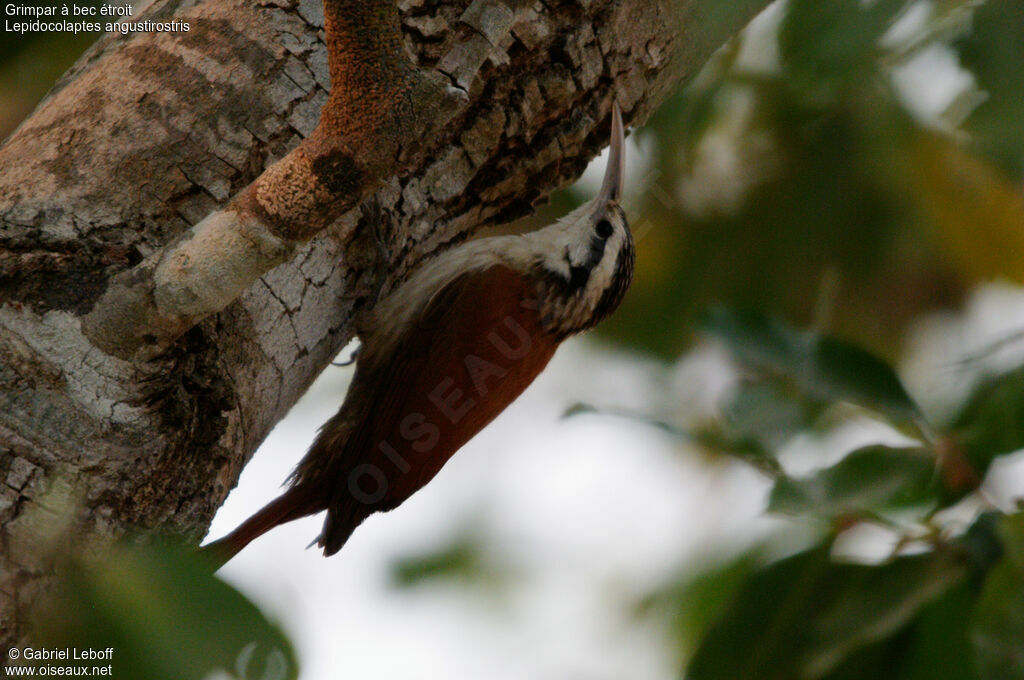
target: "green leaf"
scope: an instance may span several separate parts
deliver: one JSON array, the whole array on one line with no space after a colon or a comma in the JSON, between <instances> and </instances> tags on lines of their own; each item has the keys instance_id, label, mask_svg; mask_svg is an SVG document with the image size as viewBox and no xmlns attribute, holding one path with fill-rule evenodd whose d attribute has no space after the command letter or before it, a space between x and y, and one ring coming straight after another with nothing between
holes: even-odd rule
<instances>
[{"instance_id":1,"label":"green leaf","mask_svg":"<svg viewBox=\"0 0 1024 680\"><path fill-rule=\"evenodd\" d=\"M850 453L835 465L804 479L784 478L777 481L771 493L767 509L771 512L799 515L811 513L828 517L840 517L912 503L920 503L933 497L932 484L935 477L935 458L924 448L894 448L878 445L860 449Z\"/></svg>"},{"instance_id":2,"label":"green leaf","mask_svg":"<svg viewBox=\"0 0 1024 680\"><path fill-rule=\"evenodd\" d=\"M977 146L989 157L995 159L1013 178L1024 176L1024 127L1020 123L1024 116L1024 56L1024 8L1018 0L988 0L975 10L973 30L956 44L964 66L972 72L986 96L966 121L966 128L974 135Z\"/></svg>"},{"instance_id":3,"label":"green leaf","mask_svg":"<svg viewBox=\"0 0 1024 680\"><path fill-rule=\"evenodd\" d=\"M971 622L971 640L983 678L987 680L1024 680L1024 512L1002 518L998 530L1005 552L1003 559L992 569L986 580Z\"/></svg>"},{"instance_id":4,"label":"green leaf","mask_svg":"<svg viewBox=\"0 0 1024 680\"><path fill-rule=\"evenodd\" d=\"M925 606L910 624L893 635L853 653L822 680L971 680L978 680L967 635L967 623L976 597L970 584L965 582L957 585Z\"/></svg>"},{"instance_id":5,"label":"green leaf","mask_svg":"<svg viewBox=\"0 0 1024 680\"><path fill-rule=\"evenodd\" d=\"M916 418L919 413L916 405L905 390L892 367L883 360L861 348L827 336L817 336L811 348L805 380L808 389L836 399L843 399L879 410L899 420Z\"/></svg>"},{"instance_id":6,"label":"green leaf","mask_svg":"<svg viewBox=\"0 0 1024 680\"><path fill-rule=\"evenodd\" d=\"M908 2L907 0L878 0L869 4L857 0L791 0L787 5L787 11L779 36L780 51L787 69L794 75L818 86L833 80L845 80L861 75L870 74L877 69L878 41Z\"/></svg>"},{"instance_id":7,"label":"green leaf","mask_svg":"<svg viewBox=\"0 0 1024 680\"><path fill-rule=\"evenodd\" d=\"M637 422L663 431L674 436L687 439L691 438L691 434L666 421L642 414L621 410L612 410L601 408L582 402L574 402L562 414L562 418L566 419L586 415L612 416Z\"/></svg>"},{"instance_id":8,"label":"green leaf","mask_svg":"<svg viewBox=\"0 0 1024 680\"><path fill-rule=\"evenodd\" d=\"M696 575L687 570L677 583L649 594L636 604L636 614L640 616L662 613L667 613L676 648L685 653L692 651L714 621L719 618L743 583L764 563L763 546L755 546L732 558L704 569Z\"/></svg>"},{"instance_id":9,"label":"green leaf","mask_svg":"<svg viewBox=\"0 0 1024 680\"><path fill-rule=\"evenodd\" d=\"M744 461L771 477L780 477L784 471L775 456L775 451L798 433L811 428L822 410L819 402L804 398L796 391L772 381L744 382L722 409L719 417L701 426L693 435L693 440L708 450L725 453Z\"/></svg>"},{"instance_id":10,"label":"green leaf","mask_svg":"<svg viewBox=\"0 0 1024 680\"><path fill-rule=\"evenodd\" d=\"M899 656L905 660L902 680L975 680L977 675L968 637L968 622L977 596L972 584L965 580L922 609L909 632L906 651Z\"/></svg>"},{"instance_id":11,"label":"green leaf","mask_svg":"<svg viewBox=\"0 0 1024 680\"><path fill-rule=\"evenodd\" d=\"M723 409L723 420L727 429L734 438L750 439L758 442L766 449L777 449L797 433L811 428L822 411L820 403L804 398L797 392L771 380L744 384Z\"/></svg>"},{"instance_id":12,"label":"green leaf","mask_svg":"<svg viewBox=\"0 0 1024 680\"><path fill-rule=\"evenodd\" d=\"M782 469L772 452L757 435L762 434L771 439L777 439L782 430L767 431L773 425L781 427L781 423L768 412L756 413L751 404L743 404L735 413L731 405L726 410L725 418L705 424L692 430L686 430L663 420L637 413L601 409L589 404L578 402L569 406L562 414L563 419L585 415L599 415L620 417L659 429L674 437L699 446L714 454L727 454L742 460L771 477L782 475ZM764 406L774 408L777 404L766 404ZM748 416L759 422L747 421Z\"/></svg>"},{"instance_id":13,"label":"green leaf","mask_svg":"<svg viewBox=\"0 0 1024 680\"><path fill-rule=\"evenodd\" d=\"M919 411L892 368L883 360L856 346L822 334L798 331L775 320L754 312L739 312L722 308L713 308L706 313L701 325L705 331L724 341L737 359L752 368L786 377L812 396L827 401L844 400L877 410L901 422L917 419Z\"/></svg>"},{"instance_id":14,"label":"green leaf","mask_svg":"<svg viewBox=\"0 0 1024 680\"><path fill-rule=\"evenodd\" d=\"M33 641L41 647L112 650L112 677L134 680L202 680L218 669L244 677L262 677L284 680L297 677L298 667L290 641L277 626L269 622L253 603L231 587L211 574L207 563L191 552L169 547L143 546L136 547L116 546L97 560L73 559L60 572L57 587L34 621ZM88 661L84 665L106 665Z\"/></svg>"},{"instance_id":15,"label":"green leaf","mask_svg":"<svg viewBox=\"0 0 1024 680\"><path fill-rule=\"evenodd\" d=\"M1008 372L984 380L974 389L961 410L954 418L950 429L955 440L974 469L975 476L982 478L991 463L995 458L1024 448L1024 365Z\"/></svg>"},{"instance_id":16,"label":"green leaf","mask_svg":"<svg viewBox=\"0 0 1024 680\"><path fill-rule=\"evenodd\" d=\"M844 565L836 569L838 593L816 615L812 630L812 643L805 658L805 667L811 676L826 672L853 650L867 643L887 638L898 631L919 612L921 608L962 581L967 573L963 563L952 556L939 553L927 553L898 559L881 566Z\"/></svg>"},{"instance_id":17,"label":"green leaf","mask_svg":"<svg viewBox=\"0 0 1024 680\"><path fill-rule=\"evenodd\" d=\"M900 558L879 566L832 563L825 546L779 561L756 574L741 590L730 608L703 641L685 676L690 680L734 680L738 678L756 678L760 680L792 680L796 678L823 678L859 650L891 637L913 619L923 607L962 581L966 573L964 565L950 554L936 552Z\"/></svg>"},{"instance_id":18,"label":"green leaf","mask_svg":"<svg viewBox=\"0 0 1024 680\"><path fill-rule=\"evenodd\" d=\"M1004 515L995 510L991 510L980 514L967 531L959 540L973 572L983 574L988 573L1003 557L1005 553L1003 542L999 535L1001 523Z\"/></svg>"},{"instance_id":19,"label":"green leaf","mask_svg":"<svg viewBox=\"0 0 1024 680\"><path fill-rule=\"evenodd\" d=\"M748 437L736 437L725 429L720 422L714 422L702 426L693 433L693 441L712 455L725 454L741 460L770 477L776 477L784 473L773 452L765 448L760 442Z\"/></svg>"},{"instance_id":20,"label":"green leaf","mask_svg":"<svg viewBox=\"0 0 1024 680\"><path fill-rule=\"evenodd\" d=\"M713 306L703 317L700 325L703 330L724 341L738 360L755 368L767 369L780 373L794 372L804 361L808 339L798 332L776 320L753 311L739 311Z\"/></svg>"},{"instance_id":21,"label":"green leaf","mask_svg":"<svg viewBox=\"0 0 1024 680\"><path fill-rule=\"evenodd\" d=\"M432 581L457 581L463 584L473 584L496 588L503 586L509 573L501 566L493 563L487 559L479 536L473 531L467 531L454 541L436 551L418 555L407 556L394 560L390 566L391 583L395 588L404 589L413 588Z\"/></svg>"}]
</instances>

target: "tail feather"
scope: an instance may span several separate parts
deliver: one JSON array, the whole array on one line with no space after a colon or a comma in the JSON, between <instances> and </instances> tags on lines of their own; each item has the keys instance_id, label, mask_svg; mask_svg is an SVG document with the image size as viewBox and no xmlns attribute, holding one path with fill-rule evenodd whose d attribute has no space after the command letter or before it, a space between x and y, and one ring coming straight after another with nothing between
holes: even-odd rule
<instances>
[{"instance_id":1,"label":"tail feather","mask_svg":"<svg viewBox=\"0 0 1024 680\"><path fill-rule=\"evenodd\" d=\"M352 512L342 513L340 507L331 507L328 511L322 532L319 537L317 543L323 550L325 557L334 555L342 548L355 530L365 518L365 514Z\"/></svg>"},{"instance_id":2,"label":"tail feather","mask_svg":"<svg viewBox=\"0 0 1024 680\"><path fill-rule=\"evenodd\" d=\"M225 564L252 541L277 526L317 512L322 509L309 501L311 495L297 487L293 487L258 511L228 535L201 547L198 552L208 559L216 570Z\"/></svg>"}]
</instances>

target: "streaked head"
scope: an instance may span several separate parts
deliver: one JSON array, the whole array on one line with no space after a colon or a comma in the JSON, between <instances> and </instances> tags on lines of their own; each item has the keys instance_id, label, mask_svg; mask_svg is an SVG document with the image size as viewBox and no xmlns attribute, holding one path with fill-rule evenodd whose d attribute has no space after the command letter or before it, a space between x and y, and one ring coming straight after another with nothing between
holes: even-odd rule
<instances>
[{"instance_id":1,"label":"streaked head","mask_svg":"<svg viewBox=\"0 0 1024 680\"><path fill-rule=\"evenodd\" d=\"M545 275L565 307L556 313L559 330L567 334L581 331L596 324L613 311L621 301L631 281L635 256L633 242L625 214L619 203L623 189L625 165L624 150L624 131L618 104L613 102L610 154L601 189L597 196L556 223L529 236L536 239Z\"/></svg>"}]
</instances>

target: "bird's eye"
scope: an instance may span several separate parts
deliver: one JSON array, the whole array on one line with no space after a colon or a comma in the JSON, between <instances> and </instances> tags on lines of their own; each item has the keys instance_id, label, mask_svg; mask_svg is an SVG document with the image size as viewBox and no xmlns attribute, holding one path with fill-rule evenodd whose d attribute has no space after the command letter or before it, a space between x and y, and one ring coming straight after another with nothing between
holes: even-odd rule
<instances>
[{"instance_id":1,"label":"bird's eye","mask_svg":"<svg viewBox=\"0 0 1024 680\"><path fill-rule=\"evenodd\" d=\"M603 239L609 238L613 232L613 226L608 220L602 219L595 225L595 232L597 236Z\"/></svg>"}]
</instances>

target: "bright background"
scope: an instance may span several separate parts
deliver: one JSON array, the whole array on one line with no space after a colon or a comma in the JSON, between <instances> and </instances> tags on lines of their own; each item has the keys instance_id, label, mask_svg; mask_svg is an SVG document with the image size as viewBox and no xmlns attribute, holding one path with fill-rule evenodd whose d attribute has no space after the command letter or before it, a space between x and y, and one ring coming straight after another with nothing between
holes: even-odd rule
<instances>
[{"instance_id":1,"label":"bright background","mask_svg":"<svg viewBox=\"0 0 1024 680\"><path fill-rule=\"evenodd\" d=\"M997 409L977 395L1024 366L1024 97L1024 7L1014 0L793 0L772 5L629 139L627 207L638 243L638 275L622 309L593 335L568 341L525 395L453 458L433 482L395 511L368 519L336 558L303 549L319 533L320 517L289 524L254 542L221 572L290 634L302 664L302 678L674 679L747 577L773 561L835 538L832 554L854 563L880 564L897 554L927 552L926 528L953 540L985 510L1013 512L1024 485L1018 448L1024 447L1024 380L1004 380ZM827 382L838 374L815 375L807 395L780 388L737 355L760 346L751 337L709 330L706 313L715 308L752 310L817 339L824 333L869 353L839 388L891 365L931 430L945 443L964 443L985 483L945 503L937 519L901 511L887 516L765 514L773 483L812 475L868 443L907 447L927 435ZM340 405L353 369L330 367L264 443L212 525L211 538L225 534L273 497L322 424ZM27 112L81 45L38 39L5 45L0 64L0 135ZM604 165L598 158L577 185L561 193L521 230L548 222L595 193ZM923 637L926 657L950 647L941 636ZM758 403L751 395L766 384L780 398ZM990 406L998 417L971 419ZM904 638L922 633L915 618ZM877 492L865 478L858 489Z\"/></svg>"},{"instance_id":2,"label":"bright background","mask_svg":"<svg viewBox=\"0 0 1024 680\"><path fill-rule=\"evenodd\" d=\"M629 137L627 206L637 229L640 263L635 292L622 312L654 337L636 339L637 326L623 320L605 336L570 340L524 396L459 453L430 485L392 513L368 519L337 558L324 561L315 550L299 550L318 534L320 517L294 523L253 544L221 572L293 632L304 666L303 677L673 679L700 630L701 612L680 613L666 594L758 544L777 557L808 544L812 528L763 513L771 482L749 466L711 453L645 421L604 413L562 417L574 404L692 424L719 416L742 376L721 345L682 328L675 338L670 328L687 320L661 300L675 301L689 289L664 251L679 253L680 261L717 258L731 246L687 241L685 223L696 223L695 231L734 227L746 212L760 210L750 195L774 173L771 130L759 129L757 87L744 88L745 81L778 73L778 27L785 14L778 3L757 20L723 60L730 60L701 137L672 147L675 128L701 93L683 94L668 103L651 130ZM898 359L909 391L928 409L940 413L962 400L979 376L1024 360L1022 342L990 347L1024 329L1024 293L1003 281L967 291L928 282L934 299L905 298L911 309L859 308L839 321ZM227 532L279 491L279 485L342 398L351 369L330 368L264 444L211 527L212 537ZM929 41L889 69L891 99L927 129L948 127L945 114L976 85L949 46ZM778 454L790 472L806 473L865 443L910 441L887 425L862 415L820 434L795 436ZM868 527L847 538L847 551L858 559L882 559L897 540L891 533ZM929 3L915 3L888 32L887 41L921 39L938 10ZM1022 486L1021 465L1006 461L985 491L1007 508ZM604 170L603 155L565 196L556 196L547 217L594 194ZM767 308L814 308L829 267L810 262L818 286ZM789 264L790 256L755 238L757 269ZM715 274L749 304L750 272ZM841 184L821 199L825 209L862 199ZM773 215L800 238L815 241L816 225ZM805 271L768 275L767 284L794 287ZM816 181L821 168L796 169L798 183ZM958 304L929 310L943 296L960 297ZM847 232L838 236L844 248L861 235ZM977 509L968 502L957 511L972 518ZM982 359L965 365L961 361L980 352ZM835 165L848 163L836 149Z\"/></svg>"}]
</instances>

